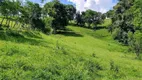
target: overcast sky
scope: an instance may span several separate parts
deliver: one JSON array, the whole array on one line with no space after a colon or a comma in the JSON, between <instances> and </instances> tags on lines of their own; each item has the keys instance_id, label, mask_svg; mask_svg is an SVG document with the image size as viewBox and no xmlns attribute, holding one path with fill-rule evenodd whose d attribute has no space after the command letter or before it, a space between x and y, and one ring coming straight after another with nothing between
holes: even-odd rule
<instances>
[{"instance_id":1,"label":"overcast sky","mask_svg":"<svg viewBox=\"0 0 142 80\"><path fill-rule=\"evenodd\" d=\"M62 3L67 4L71 4L75 6L78 11L84 11L88 9L94 10L97 11L104 13L111 9L112 9L112 8L115 4L116 6L117 0L60 0ZM41 3L41 0L31 0L31 1L39 3ZM45 0L44 4L47 2L52 1L50 0ZM43 6L43 3L42 4Z\"/></svg>"}]
</instances>

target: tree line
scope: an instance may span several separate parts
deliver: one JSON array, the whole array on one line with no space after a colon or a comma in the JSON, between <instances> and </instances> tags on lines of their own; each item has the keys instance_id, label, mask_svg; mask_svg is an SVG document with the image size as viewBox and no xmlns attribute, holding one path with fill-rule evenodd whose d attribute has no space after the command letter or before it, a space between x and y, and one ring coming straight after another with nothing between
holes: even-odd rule
<instances>
[{"instance_id":1,"label":"tree line","mask_svg":"<svg viewBox=\"0 0 142 80\"><path fill-rule=\"evenodd\" d=\"M100 12L98 12L91 10L87 10L84 12L80 12L82 13L78 12L76 14L76 19L75 17L76 23L79 27L80 26L91 28L94 28L98 26L96 25L103 23L103 22L106 17L106 15Z\"/></svg>"},{"instance_id":2,"label":"tree line","mask_svg":"<svg viewBox=\"0 0 142 80\"><path fill-rule=\"evenodd\" d=\"M68 23L69 19L70 21L74 15L76 11L76 9L71 5L67 5L61 4L58 0L54 0L51 2L45 4L44 7L41 7L38 3L34 3L29 1L24 2L24 3L20 0L2 0L0 3L0 13L2 17L1 17L2 19L0 23L2 27L5 19L6 21L5 27L6 26L10 27L14 27L18 25L20 27L26 27L34 29L37 29L42 31L46 33L47 32L49 32L51 28L55 31L54 32L59 29L64 29L64 28ZM10 25L10 21L13 21L13 25Z\"/></svg>"},{"instance_id":3,"label":"tree line","mask_svg":"<svg viewBox=\"0 0 142 80\"><path fill-rule=\"evenodd\" d=\"M42 8L38 3L34 3L27 0L27 1L23 3L21 0L1 0L0 5L0 14L2 19L0 23L1 27L3 24L4 23L6 23L5 26L10 27L8 28L18 26L24 28L26 27L27 28L37 29L42 31L45 33L51 33L51 32L55 33L59 30L65 30L67 25L70 23L68 22L74 20L75 24L79 26L87 27L91 28L92 26L90 25L94 24L95 26L103 21L104 17L104 16L102 13L90 10L88 10L84 12L77 12L75 7L72 5L66 5L59 2L61 1L57 0L51 0L53 1L46 3ZM13 23L11 26L10 21L13 21Z\"/></svg>"}]
</instances>

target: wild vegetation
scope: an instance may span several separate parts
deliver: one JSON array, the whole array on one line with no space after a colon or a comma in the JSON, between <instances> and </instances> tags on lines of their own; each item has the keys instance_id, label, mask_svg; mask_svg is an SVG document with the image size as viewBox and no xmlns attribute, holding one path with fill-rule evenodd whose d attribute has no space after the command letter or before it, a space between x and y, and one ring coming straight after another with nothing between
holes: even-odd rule
<instances>
[{"instance_id":1,"label":"wild vegetation","mask_svg":"<svg viewBox=\"0 0 142 80\"><path fill-rule=\"evenodd\" d=\"M114 36L112 37L125 45L129 45L130 46L130 50L135 52L138 58L141 58L142 48L142 35L141 30L142 32L141 27L141 16L142 10L141 12L142 6L139 4L142 4L142 1L140 0L120 0L116 6L114 6L114 9L108 12L109 17L112 18L112 25L113 26L109 27L109 30L112 34Z\"/></svg>"},{"instance_id":2,"label":"wild vegetation","mask_svg":"<svg viewBox=\"0 0 142 80\"><path fill-rule=\"evenodd\" d=\"M140 0L119 0L116 6L111 10L106 13L102 13L95 11L91 10L87 10L83 12L78 12L73 5L67 5L63 4L58 0L54 0L45 4L45 5L41 7L40 4L28 1L24 2L20 0L0 0L0 79L3 80L58 80L142 80L142 53L142 27L141 23L142 5L141 7L142 1Z\"/></svg>"}]
</instances>

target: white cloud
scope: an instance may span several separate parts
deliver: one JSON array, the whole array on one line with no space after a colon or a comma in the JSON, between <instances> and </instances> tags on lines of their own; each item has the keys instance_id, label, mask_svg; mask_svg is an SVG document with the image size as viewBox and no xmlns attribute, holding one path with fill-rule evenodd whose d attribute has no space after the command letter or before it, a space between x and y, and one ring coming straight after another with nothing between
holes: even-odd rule
<instances>
[{"instance_id":1,"label":"white cloud","mask_svg":"<svg viewBox=\"0 0 142 80\"><path fill-rule=\"evenodd\" d=\"M112 1L114 0L67 0L74 3L75 4L78 11L84 11L88 9L90 9L104 13L108 11L110 9L115 5L117 4Z\"/></svg>"},{"instance_id":2,"label":"white cloud","mask_svg":"<svg viewBox=\"0 0 142 80\"><path fill-rule=\"evenodd\" d=\"M76 5L76 9L79 11L84 11L84 9L85 1L83 0L67 0L71 2L72 2Z\"/></svg>"}]
</instances>

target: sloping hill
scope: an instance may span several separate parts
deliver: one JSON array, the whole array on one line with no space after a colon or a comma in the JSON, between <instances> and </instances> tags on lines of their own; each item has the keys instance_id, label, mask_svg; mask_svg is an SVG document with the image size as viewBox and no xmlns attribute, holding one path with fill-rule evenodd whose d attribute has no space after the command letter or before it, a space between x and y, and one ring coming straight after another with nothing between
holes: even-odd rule
<instances>
[{"instance_id":1,"label":"sloping hill","mask_svg":"<svg viewBox=\"0 0 142 80\"><path fill-rule=\"evenodd\" d=\"M9 32L9 34L1 31L0 44L0 79L4 79L9 80L13 79L24 80L32 80L30 79L37 80L42 79L49 80L47 79L56 80L110 80L141 80L142 78L142 61L135 59L135 54L133 53L128 52L128 48L125 46L123 46L117 42L112 39L110 35L107 31L108 30L104 29L94 31L89 29L72 26L68 26L68 30L66 32L62 32L62 31L55 35L52 35L48 36L44 34L37 32Z\"/></svg>"}]
</instances>

